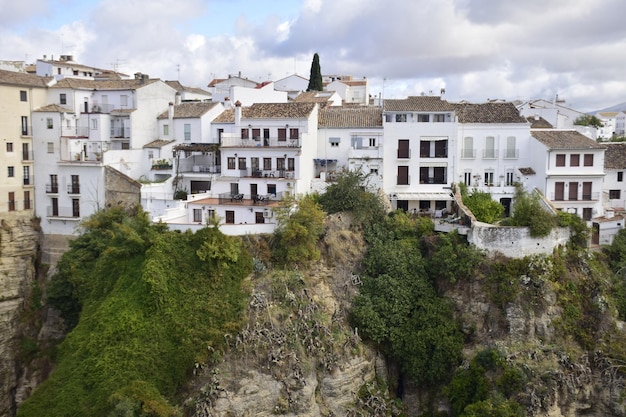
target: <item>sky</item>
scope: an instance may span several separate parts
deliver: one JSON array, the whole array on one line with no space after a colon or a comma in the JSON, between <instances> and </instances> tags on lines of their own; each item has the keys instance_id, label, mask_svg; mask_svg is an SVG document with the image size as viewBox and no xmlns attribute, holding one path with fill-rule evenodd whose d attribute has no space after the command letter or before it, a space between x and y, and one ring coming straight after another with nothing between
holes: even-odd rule
<instances>
[{"instance_id":1,"label":"sky","mask_svg":"<svg viewBox=\"0 0 626 417\"><path fill-rule=\"evenodd\" d=\"M404 98L411 95L438 94L444 87L446 100L481 102L489 100L565 99L567 106L583 111L593 111L626 102L626 0L185 0L0 0L0 60L33 62L37 59L72 55L78 63L105 69L116 69L129 75L140 72L165 80L178 80L186 86L206 88L210 80L239 74L254 81L278 80L295 73L308 78L313 54L319 53L322 74L346 75L369 80L370 94L387 98Z\"/></svg>"}]
</instances>

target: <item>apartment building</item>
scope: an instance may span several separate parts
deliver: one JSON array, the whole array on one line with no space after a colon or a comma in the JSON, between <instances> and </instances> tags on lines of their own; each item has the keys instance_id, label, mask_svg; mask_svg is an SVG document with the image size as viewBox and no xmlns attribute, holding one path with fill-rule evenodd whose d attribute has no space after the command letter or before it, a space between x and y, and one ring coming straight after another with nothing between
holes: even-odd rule
<instances>
[{"instance_id":1,"label":"apartment building","mask_svg":"<svg viewBox=\"0 0 626 417\"><path fill-rule=\"evenodd\" d=\"M0 128L0 168L0 213L34 209L34 187L35 171L33 151L33 137L32 124L33 110L45 104L47 85L52 79L24 73L4 70L0 70Z\"/></svg>"}]
</instances>

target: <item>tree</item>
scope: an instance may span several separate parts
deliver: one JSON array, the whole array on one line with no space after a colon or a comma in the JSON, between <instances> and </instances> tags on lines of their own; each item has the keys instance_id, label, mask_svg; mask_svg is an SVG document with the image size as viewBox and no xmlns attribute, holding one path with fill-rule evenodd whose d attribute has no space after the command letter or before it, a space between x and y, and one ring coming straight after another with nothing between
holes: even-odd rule
<instances>
[{"instance_id":1,"label":"tree","mask_svg":"<svg viewBox=\"0 0 626 417\"><path fill-rule=\"evenodd\" d=\"M586 114L580 116L574 121L574 125L589 126L593 126L597 128L603 127L604 126L601 120L595 116Z\"/></svg>"},{"instance_id":2,"label":"tree","mask_svg":"<svg viewBox=\"0 0 626 417\"><path fill-rule=\"evenodd\" d=\"M315 52L312 62L310 72L309 85L308 83L307 91L321 91L323 90L321 70L319 60L319 55Z\"/></svg>"}]
</instances>

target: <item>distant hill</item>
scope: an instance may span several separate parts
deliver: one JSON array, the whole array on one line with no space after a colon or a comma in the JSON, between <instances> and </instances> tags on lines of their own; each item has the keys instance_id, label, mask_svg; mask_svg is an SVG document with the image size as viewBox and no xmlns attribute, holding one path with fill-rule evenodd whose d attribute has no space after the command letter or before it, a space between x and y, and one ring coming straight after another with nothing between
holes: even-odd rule
<instances>
[{"instance_id":1,"label":"distant hill","mask_svg":"<svg viewBox=\"0 0 626 417\"><path fill-rule=\"evenodd\" d=\"M597 112L613 112L626 110L626 102L622 102L624 103L617 104L594 112L590 112L590 114L593 114Z\"/></svg>"}]
</instances>

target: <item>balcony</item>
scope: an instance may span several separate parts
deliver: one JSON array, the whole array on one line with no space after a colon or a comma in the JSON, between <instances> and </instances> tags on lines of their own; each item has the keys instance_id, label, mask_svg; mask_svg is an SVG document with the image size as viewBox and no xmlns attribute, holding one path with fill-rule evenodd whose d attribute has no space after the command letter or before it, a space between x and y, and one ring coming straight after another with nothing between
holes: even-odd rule
<instances>
[{"instance_id":1,"label":"balcony","mask_svg":"<svg viewBox=\"0 0 626 417\"><path fill-rule=\"evenodd\" d=\"M113 127L112 126L110 135L112 139L126 139L131 137L130 132L130 127Z\"/></svg>"},{"instance_id":2,"label":"balcony","mask_svg":"<svg viewBox=\"0 0 626 417\"><path fill-rule=\"evenodd\" d=\"M57 194L58 194L58 184L46 184L46 193Z\"/></svg>"},{"instance_id":3,"label":"balcony","mask_svg":"<svg viewBox=\"0 0 626 417\"><path fill-rule=\"evenodd\" d=\"M64 219L74 219L79 220L80 217L80 213L76 211L73 207L62 207L46 206L46 217L56 217Z\"/></svg>"},{"instance_id":4,"label":"balcony","mask_svg":"<svg viewBox=\"0 0 626 417\"><path fill-rule=\"evenodd\" d=\"M476 149L464 148L462 149L461 150L461 159L475 159L476 157Z\"/></svg>"},{"instance_id":5,"label":"balcony","mask_svg":"<svg viewBox=\"0 0 626 417\"><path fill-rule=\"evenodd\" d=\"M600 192L593 192L589 194L583 194L581 199L578 195L574 196L567 196L563 194L559 193L550 193L550 201L566 201L570 202L581 201L598 201L600 197Z\"/></svg>"},{"instance_id":6,"label":"balcony","mask_svg":"<svg viewBox=\"0 0 626 417\"><path fill-rule=\"evenodd\" d=\"M28 176L30 177L24 177L23 180L23 185L26 186L30 186L34 185L34 180L33 176Z\"/></svg>"},{"instance_id":7,"label":"balcony","mask_svg":"<svg viewBox=\"0 0 626 417\"><path fill-rule=\"evenodd\" d=\"M80 194L80 185L78 184L69 184L67 188L67 193L70 194Z\"/></svg>"},{"instance_id":8,"label":"balcony","mask_svg":"<svg viewBox=\"0 0 626 417\"><path fill-rule=\"evenodd\" d=\"M494 149L483 149L482 158L485 159L496 159L498 155L498 150Z\"/></svg>"},{"instance_id":9,"label":"balcony","mask_svg":"<svg viewBox=\"0 0 626 417\"><path fill-rule=\"evenodd\" d=\"M34 155L33 151L29 151L23 150L22 153L22 162L33 161L34 159Z\"/></svg>"},{"instance_id":10,"label":"balcony","mask_svg":"<svg viewBox=\"0 0 626 417\"><path fill-rule=\"evenodd\" d=\"M519 149L504 149L503 152L503 156L502 154L503 159L518 159L519 157Z\"/></svg>"},{"instance_id":11,"label":"balcony","mask_svg":"<svg viewBox=\"0 0 626 417\"><path fill-rule=\"evenodd\" d=\"M245 139L237 136L229 137L223 134L221 146L224 148L231 148L235 147L242 148L282 148L286 147L291 148L298 148L302 146L301 137L295 138L280 139L277 137L265 138Z\"/></svg>"},{"instance_id":12,"label":"balcony","mask_svg":"<svg viewBox=\"0 0 626 417\"><path fill-rule=\"evenodd\" d=\"M219 205L232 205L255 206L262 206L275 205L288 194L284 192L280 192L275 194L260 194L252 195L240 193L222 193L218 195Z\"/></svg>"},{"instance_id":13,"label":"balcony","mask_svg":"<svg viewBox=\"0 0 626 417\"><path fill-rule=\"evenodd\" d=\"M75 126L69 127L65 126L61 128L61 136L65 137L76 138L89 138L89 126Z\"/></svg>"}]
</instances>

